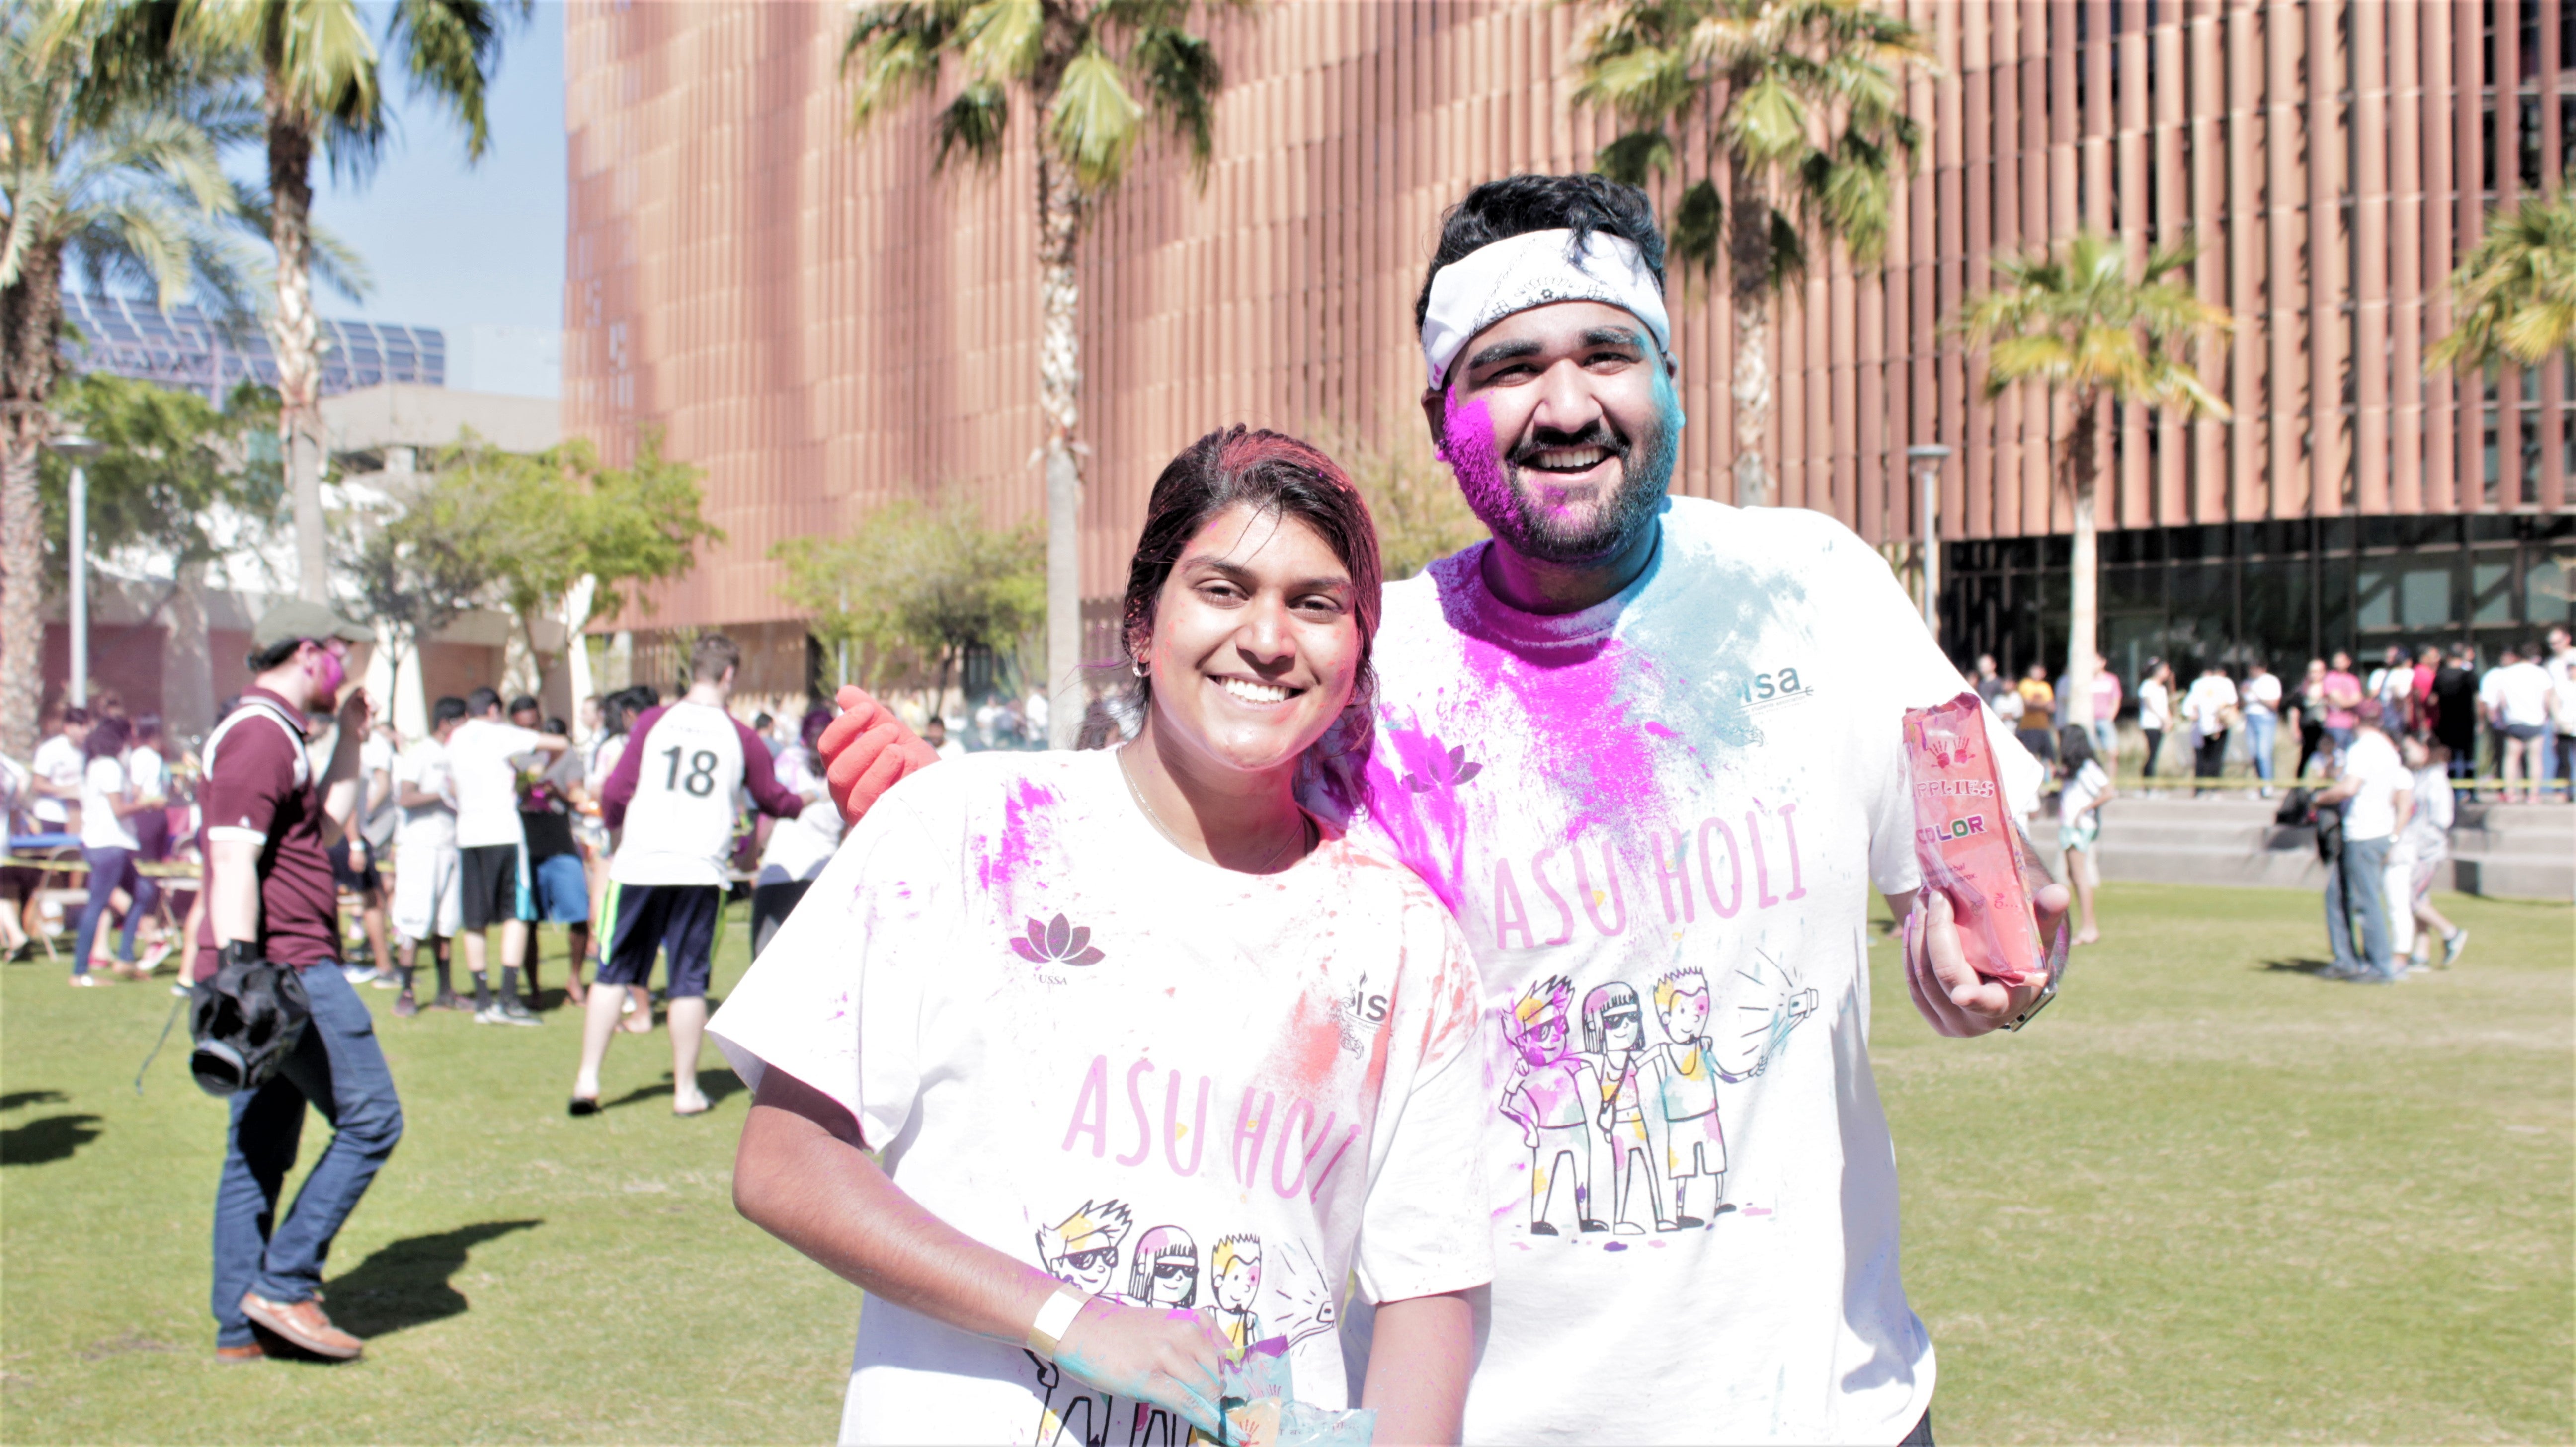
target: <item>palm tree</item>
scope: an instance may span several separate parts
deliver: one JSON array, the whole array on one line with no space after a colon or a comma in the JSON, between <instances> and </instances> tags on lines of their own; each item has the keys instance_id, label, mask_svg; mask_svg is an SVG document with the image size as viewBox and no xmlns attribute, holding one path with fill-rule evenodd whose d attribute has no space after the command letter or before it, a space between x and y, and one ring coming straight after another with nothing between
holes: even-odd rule
<instances>
[{"instance_id":1,"label":"palm tree","mask_svg":"<svg viewBox=\"0 0 2576 1447\"><path fill-rule=\"evenodd\" d=\"M2072 499L2071 613L2067 670L2070 697L2060 700L2060 721L2080 725L2091 723L2091 682L2098 637L2097 492L2101 404L2140 405L2227 420L2230 412L2185 358L2196 347L2232 331L2235 319L2224 307L2198 297L2187 277L2197 249L2189 242L2151 250L2134 280L2120 238L2081 231L2065 244L2062 261L2053 251L1991 262L2001 285L1966 299L1952 325L1972 349L1988 353L1984 393L1990 399L2026 379L2070 392L2072 423L2061 462Z\"/></svg>"},{"instance_id":2,"label":"palm tree","mask_svg":"<svg viewBox=\"0 0 2576 1447\"><path fill-rule=\"evenodd\" d=\"M316 262L310 167L318 144L336 170L362 172L379 156L388 128L378 50L360 0L57 0L57 25L110 24L120 45L175 61L245 64L258 74L267 145L266 220L276 260L274 310L265 320L278 367L282 433L298 544L299 592L315 602L328 600L327 539L320 498L319 336L311 298ZM499 54L505 16L527 16L532 0L393 0L384 18L384 48L400 57L414 93L451 112L465 133L468 160L479 161L489 144L484 94Z\"/></svg>"},{"instance_id":3,"label":"palm tree","mask_svg":"<svg viewBox=\"0 0 2576 1447\"><path fill-rule=\"evenodd\" d=\"M150 284L166 305L199 286L214 299L237 296L243 285L242 260L218 228L237 200L218 163L218 146L242 133L244 116L223 97L176 73L145 77L100 62L82 31L47 45L32 8L13 4L0 9L0 249L0 751L22 758L33 748L41 693L43 551L38 484L38 450L55 429L51 401L64 376L62 278L66 261L95 278Z\"/></svg>"},{"instance_id":4,"label":"palm tree","mask_svg":"<svg viewBox=\"0 0 2576 1447\"><path fill-rule=\"evenodd\" d=\"M847 34L841 70L853 84L852 121L860 129L938 81L945 60L956 59L963 83L939 114L937 165L958 153L989 169L1001 156L1015 87L1034 116L1040 321L1039 382L1048 523L1046 588L1051 741L1070 748L1081 722L1078 520L1082 481L1077 432L1080 377L1078 251L1082 223L1099 200L1120 182L1153 119L1187 147L1194 174L1203 182L1212 149L1213 104L1224 82L1212 42L1184 28L1194 5L1188 0L881 0L858 7Z\"/></svg>"},{"instance_id":5,"label":"palm tree","mask_svg":"<svg viewBox=\"0 0 2576 1447\"><path fill-rule=\"evenodd\" d=\"M2474 372L2496 365L2533 367L2576 344L2576 192L2526 198L2514 211L2491 213L2486 232L2452 275L2455 328L2428 348L2423 362L2427 372L2455 367Z\"/></svg>"},{"instance_id":6,"label":"palm tree","mask_svg":"<svg viewBox=\"0 0 2576 1447\"><path fill-rule=\"evenodd\" d=\"M1774 495L1760 448L1774 397L1767 350L1773 303L1803 271L1808 248L1798 226L1780 209L1784 199L1821 238L1841 240L1857 268L1873 268L1884 254L1893 189L1921 141L1921 127L1903 111L1908 68L1931 65L1927 39L1908 22L1863 0L1617 0L1583 46L1576 102L1612 113L1628 129L1595 157L1599 173L1637 186L1679 166L1679 134L1696 113L1704 111L1710 168L1724 155L1726 190L1706 177L1685 189L1668 225L1672 255L1705 274L1713 271L1722 246L1728 260L1736 339L1732 389L1738 452L1734 465L1737 503L1761 506Z\"/></svg>"}]
</instances>

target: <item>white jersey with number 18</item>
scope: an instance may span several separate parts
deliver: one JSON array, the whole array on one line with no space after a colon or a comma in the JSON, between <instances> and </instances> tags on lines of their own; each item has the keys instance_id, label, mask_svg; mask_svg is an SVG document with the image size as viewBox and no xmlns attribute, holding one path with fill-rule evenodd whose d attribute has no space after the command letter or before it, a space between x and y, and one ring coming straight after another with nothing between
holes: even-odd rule
<instances>
[{"instance_id":1,"label":"white jersey with number 18","mask_svg":"<svg viewBox=\"0 0 2576 1447\"><path fill-rule=\"evenodd\" d=\"M717 706L681 701L668 706L650 726L626 742L629 754L640 752L633 796L625 811L621 840L610 869L613 882L635 885L715 885L724 883L742 800L745 766L740 731L730 714Z\"/></svg>"}]
</instances>

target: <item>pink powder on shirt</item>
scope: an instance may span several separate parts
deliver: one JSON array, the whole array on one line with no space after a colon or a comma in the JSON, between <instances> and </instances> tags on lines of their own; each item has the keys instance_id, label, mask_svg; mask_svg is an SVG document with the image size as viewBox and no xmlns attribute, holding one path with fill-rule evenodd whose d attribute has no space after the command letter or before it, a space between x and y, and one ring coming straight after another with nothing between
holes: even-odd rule
<instances>
[{"instance_id":1,"label":"pink powder on shirt","mask_svg":"<svg viewBox=\"0 0 2576 1447\"><path fill-rule=\"evenodd\" d=\"M987 839L979 863L978 884L989 894L1008 892L1030 869L1037 859L1039 822L1058 802L1054 793L1029 778L1015 779L1005 800L1003 828L998 839Z\"/></svg>"}]
</instances>

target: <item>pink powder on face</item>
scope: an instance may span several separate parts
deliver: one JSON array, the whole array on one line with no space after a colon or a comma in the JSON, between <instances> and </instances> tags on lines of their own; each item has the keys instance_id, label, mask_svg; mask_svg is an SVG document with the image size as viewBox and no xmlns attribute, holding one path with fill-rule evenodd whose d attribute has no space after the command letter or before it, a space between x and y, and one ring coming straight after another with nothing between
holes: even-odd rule
<instances>
[{"instance_id":1,"label":"pink powder on face","mask_svg":"<svg viewBox=\"0 0 2576 1447\"><path fill-rule=\"evenodd\" d=\"M1499 530L1498 520L1511 520L1517 513L1507 465L1501 455L1488 400L1482 397L1461 401L1454 386L1447 396L1444 415L1443 447L1466 501L1478 517Z\"/></svg>"}]
</instances>

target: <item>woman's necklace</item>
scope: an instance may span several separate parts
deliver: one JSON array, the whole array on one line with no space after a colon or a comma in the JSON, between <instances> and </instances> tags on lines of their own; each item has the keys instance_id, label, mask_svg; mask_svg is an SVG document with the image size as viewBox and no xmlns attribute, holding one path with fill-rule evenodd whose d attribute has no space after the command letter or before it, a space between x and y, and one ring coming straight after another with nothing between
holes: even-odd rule
<instances>
[{"instance_id":1,"label":"woman's necklace","mask_svg":"<svg viewBox=\"0 0 2576 1447\"><path fill-rule=\"evenodd\" d=\"M1127 761L1127 751L1133 744L1121 746L1117 751L1119 769L1132 797L1158 832L1185 853L1190 852L1174 832L1160 817L1140 788ZM1244 872L1266 875L1292 845L1305 845L1308 841L1313 822L1301 812L1298 830L1294 836L1286 840L1255 868Z\"/></svg>"}]
</instances>

